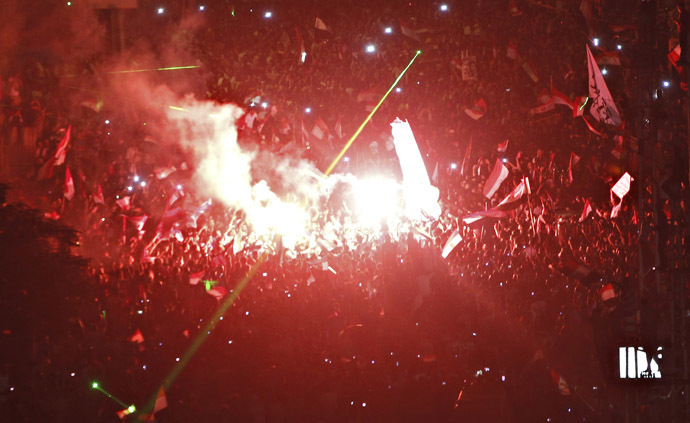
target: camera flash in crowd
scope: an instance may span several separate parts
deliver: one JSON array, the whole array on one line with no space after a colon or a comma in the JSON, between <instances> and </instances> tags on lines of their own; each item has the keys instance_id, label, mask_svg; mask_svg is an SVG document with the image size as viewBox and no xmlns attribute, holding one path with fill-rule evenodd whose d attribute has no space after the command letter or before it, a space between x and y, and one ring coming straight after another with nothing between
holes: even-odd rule
<instances>
[{"instance_id":1,"label":"camera flash in crowd","mask_svg":"<svg viewBox=\"0 0 690 423\"><path fill-rule=\"evenodd\" d=\"M375 46L372 44L370 44L366 46L365 51L368 53L374 53L376 50Z\"/></svg>"}]
</instances>

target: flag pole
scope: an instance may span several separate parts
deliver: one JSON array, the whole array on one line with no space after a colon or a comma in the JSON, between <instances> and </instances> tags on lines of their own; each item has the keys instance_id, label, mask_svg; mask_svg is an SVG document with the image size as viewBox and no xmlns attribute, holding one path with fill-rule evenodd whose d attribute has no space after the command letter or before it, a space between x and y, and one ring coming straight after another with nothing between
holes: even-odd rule
<instances>
[{"instance_id":1,"label":"flag pole","mask_svg":"<svg viewBox=\"0 0 690 423\"><path fill-rule=\"evenodd\" d=\"M376 112L404 75L411 66L417 57L421 54L421 50L417 50L416 54L409 63L399 75L395 81L378 103L351 137L340 152L332 162L324 173L327 177L328 176L350 147L357 137L362 131L366 125L371 119Z\"/></svg>"}]
</instances>

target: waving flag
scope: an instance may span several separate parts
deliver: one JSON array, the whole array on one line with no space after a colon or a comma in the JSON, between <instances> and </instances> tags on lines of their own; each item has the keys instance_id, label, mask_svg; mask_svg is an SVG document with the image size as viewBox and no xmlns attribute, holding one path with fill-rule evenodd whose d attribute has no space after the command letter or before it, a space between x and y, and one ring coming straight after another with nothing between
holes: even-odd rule
<instances>
[{"instance_id":1,"label":"waving flag","mask_svg":"<svg viewBox=\"0 0 690 423\"><path fill-rule=\"evenodd\" d=\"M295 27L297 43L298 45L298 49L300 53L300 62L303 63L306 61L306 57L307 55L304 42L302 37L297 27Z\"/></svg>"},{"instance_id":2,"label":"waving flag","mask_svg":"<svg viewBox=\"0 0 690 423\"><path fill-rule=\"evenodd\" d=\"M607 301L616 298L616 294L613 285L609 283L605 285L600 289L599 293L603 301Z\"/></svg>"},{"instance_id":3,"label":"waving flag","mask_svg":"<svg viewBox=\"0 0 690 423\"><path fill-rule=\"evenodd\" d=\"M571 395L571 393L568 385L562 376L557 373L554 369L550 369L550 373L553 380L556 383L558 390L561 395Z\"/></svg>"},{"instance_id":4,"label":"waving flag","mask_svg":"<svg viewBox=\"0 0 690 423\"><path fill-rule=\"evenodd\" d=\"M679 43L671 52L669 52L667 56L676 70L680 73L681 69L678 65L678 62L680 58L681 52L681 47Z\"/></svg>"},{"instance_id":5,"label":"waving flag","mask_svg":"<svg viewBox=\"0 0 690 423\"><path fill-rule=\"evenodd\" d=\"M97 187L97 192L92 195L94 203L99 204L104 204L104 196L102 190L100 183Z\"/></svg>"},{"instance_id":6,"label":"waving flag","mask_svg":"<svg viewBox=\"0 0 690 423\"><path fill-rule=\"evenodd\" d=\"M131 207L131 198L130 196L126 196L116 200L116 204L124 211L128 211Z\"/></svg>"},{"instance_id":7,"label":"waving flag","mask_svg":"<svg viewBox=\"0 0 690 423\"><path fill-rule=\"evenodd\" d=\"M74 183L69 167L66 167L65 179L64 188L64 196L67 200L71 200L75 194L75 190Z\"/></svg>"},{"instance_id":8,"label":"waving flag","mask_svg":"<svg viewBox=\"0 0 690 423\"><path fill-rule=\"evenodd\" d=\"M579 219L578 220L579 223L582 223L589 215L592 211L592 208L590 204L589 199L587 199L584 206L582 213Z\"/></svg>"},{"instance_id":9,"label":"waving flag","mask_svg":"<svg viewBox=\"0 0 690 423\"><path fill-rule=\"evenodd\" d=\"M478 224L486 222L492 222L499 219L507 218L508 214L504 211L495 209L490 209L492 210L487 210L475 212L465 216L462 219L463 223L468 226L472 226L474 224Z\"/></svg>"},{"instance_id":10,"label":"waving flag","mask_svg":"<svg viewBox=\"0 0 690 423\"><path fill-rule=\"evenodd\" d=\"M59 143L55 155L55 161L53 165L58 166L64 163L66 155L66 150L68 146L71 136L71 124L67 129L65 134Z\"/></svg>"},{"instance_id":11,"label":"waving flag","mask_svg":"<svg viewBox=\"0 0 690 423\"><path fill-rule=\"evenodd\" d=\"M470 117L475 120L477 120L483 117L487 110L487 105L482 97L472 108L465 109L465 113Z\"/></svg>"},{"instance_id":12,"label":"waving flag","mask_svg":"<svg viewBox=\"0 0 690 423\"><path fill-rule=\"evenodd\" d=\"M630 188L631 181L635 181L634 180L629 173L625 172L625 173L616 183L611 189L611 196L613 201L613 193L622 200L625 195L629 192Z\"/></svg>"},{"instance_id":13,"label":"waving flag","mask_svg":"<svg viewBox=\"0 0 690 423\"><path fill-rule=\"evenodd\" d=\"M498 189L503 181L507 178L509 172L507 168L501 161L502 160L497 159L494 168L488 178L485 184L483 191L483 195L488 199L492 197Z\"/></svg>"},{"instance_id":14,"label":"waving flag","mask_svg":"<svg viewBox=\"0 0 690 423\"><path fill-rule=\"evenodd\" d=\"M527 194L531 194L531 191L528 178L524 176L521 181L511 193L507 197L502 200L496 208L500 210L510 210L515 208L519 206L522 202L522 198Z\"/></svg>"},{"instance_id":15,"label":"waving flag","mask_svg":"<svg viewBox=\"0 0 690 423\"><path fill-rule=\"evenodd\" d=\"M316 122L312 130L311 134L315 136L316 138L320 140L324 140L329 133L329 131L328 127L323 120L319 117Z\"/></svg>"},{"instance_id":16,"label":"waving flag","mask_svg":"<svg viewBox=\"0 0 690 423\"><path fill-rule=\"evenodd\" d=\"M455 230L447 241L442 251L442 257L445 259L462 240L462 238L458 231L459 230Z\"/></svg>"},{"instance_id":17,"label":"waving flag","mask_svg":"<svg viewBox=\"0 0 690 423\"><path fill-rule=\"evenodd\" d=\"M319 30L329 32L330 30L327 26L323 21L322 19L321 19L317 16L315 19L315 23L314 27Z\"/></svg>"},{"instance_id":18,"label":"waving flag","mask_svg":"<svg viewBox=\"0 0 690 423\"><path fill-rule=\"evenodd\" d=\"M139 330L141 329L137 329L135 333L131 336L128 339L129 342L133 342L138 343L140 344L144 342L144 338L142 332Z\"/></svg>"},{"instance_id":19,"label":"waving flag","mask_svg":"<svg viewBox=\"0 0 690 423\"><path fill-rule=\"evenodd\" d=\"M606 84L603 76L596 62L588 45L586 47L588 60L589 82L589 96L592 103L590 110L591 115L597 120L603 123L619 127L622 123L620 115Z\"/></svg>"},{"instance_id":20,"label":"waving flag","mask_svg":"<svg viewBox=\"0 0 690 423\"><path fill-rule=\"evenodd\" d=\"M573 180L572 168L579 162L580 158L581 157L577 156L574 152L571 152L571 154L569 162L568 175L570 183L573 183L574 178Z\"/></svg>"},{"instance_id":21,"label":"waving flag","mask_svg":"<svg viewBox=\"0 0 690 423\"><path fill-rule=\"evenodd\" d=\"M205 273L204 271L199 271L201 272L191 273L189 279L189 284L192 285L196 285L200 282L203 277Z\"/></svg>"},{"instance_id":22,"label":"waving flag","mask_svg":"<svg viewBox=\"0 0 690 423\"><path fill-rule=\"evenodd\" d=\"M418 34L408 26L404 23L402 19L400 19L399 22L402 34L407 37L415 40L419 42L421 42L421 40Z\"/></svg>"},{"instance_id":23,"label":"waving flag","mask_svg":"<svg viewBox=\"0 0 690 423\"><path fill-rule=\"evenodd\" d=\"M439 192L437 188L432 186L421 154L411 129L409 123L396 118L391 124L395 150L399 160L403 176L403 194L408 212L415 216L430 216L436 218L440 215L441 211L438 201Z\"/></svg>"}]
</instances>

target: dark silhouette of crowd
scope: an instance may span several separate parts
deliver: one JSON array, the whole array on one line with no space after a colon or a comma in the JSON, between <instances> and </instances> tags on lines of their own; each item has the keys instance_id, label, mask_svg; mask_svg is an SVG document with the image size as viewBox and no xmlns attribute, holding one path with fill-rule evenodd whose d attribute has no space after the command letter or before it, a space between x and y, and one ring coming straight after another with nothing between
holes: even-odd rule
<instances>
[{"instance_id":1,"label":"dark silhouette of crowd","mask_svg":"<svg viewBox=\"0 0 690 423\"><path fill-rule=\"evenodd\" d=\"M668 317L658 286L676 264L665 250L685 209L679 198L687 185L687 152L682 145L679 77L665 93L660 141L676 147L656 149L659 172L666 182L654 204L637 190L649 182L635 180L614 219L609 189L626 171L635 177L640 157L630 132L596 134L577 113L576 98L589 93L585 44L599 36L604 51L622 43L622 66L609 65L610 87L624 118L632 121L639 98L626 63L637 42L636 29L605 26L634 22L634 12L613 1L586 19L576 2L448 2L448 11L428 2L279 2L271 7L243 2L207 2L202 26L162 32L198 11L199 5L179 1L159 19L143 0L126 31L128 44L149 40L155 53L164 50L163 36L183 47L198 68L157 73L157 84L185 78L198 98L241 105L247 112L239 121L239 144L310 160L323 171L419 49L421 53L334 171L365 174L375 169L399 176L398 158L390 146L390 124L397 116L410 122L428 170L440 192L441 216L408 233L363 237L358 247L320 245L312 255L292 255L279 248L265 256L260 245L252 245L251 226L244 211L204 197L192 189L195 166L187 150L160 142L148 115L97 104L56 66L29 58L2 73L1 155L0 236L1 329L0 412L11 421L116 421L123 407L90 386L93 381L124 402L141 408L164 384L167 407L155 413L156 421L502 421L623 422L624 395L618 379L618 346L641 342L653 346L669 342ZM527 176L532 191L505 217L465 225L463 216L496 207ZM482 189L497 159L511 172L492 199L483 196ZM209 320L258 262L261 266L214 327L206 333ZM324 204L310 216L313 229L352 218ZM558 105L545 113L530 112L555 89L571 97L574 107ZM171 375L199 335L208 337L174 380ZM64 163L46 167L70 130ZM640 232L640 221L663 209L652 232ZM446 259L440 251L455 232L462 238ZM662 396L646 405L646 419L665 406ZM466 112L483 99L487 111L476 120ZM74 196L66 197L65 168L73 175ZM320 137L312 129L322 120L330 133ZM94 65L76 73L91 79ZM587 270L587 277L573 273L573 264ZM506 55L509 44L519 52L516 59ZM317 15L328 30L313 27ZM640 291L640 267L644 269L644 290ZM674 371L670 358L661 369ZM610 284L613 297L601 294ZM137 412L122 419L137 421Z\"/></svg>"}]
</instances>

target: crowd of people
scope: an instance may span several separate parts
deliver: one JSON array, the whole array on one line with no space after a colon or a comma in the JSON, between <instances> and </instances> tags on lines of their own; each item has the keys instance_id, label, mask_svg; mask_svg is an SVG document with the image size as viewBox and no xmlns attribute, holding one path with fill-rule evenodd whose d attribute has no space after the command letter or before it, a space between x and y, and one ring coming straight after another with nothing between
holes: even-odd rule
<instances>
[{"instance_id":1,"label":"crowd of people","mask_svg":"<svg viewBox=\"0 0 690 423\"><path fill-rule=\"evenodd\" d=\"M617 347L631 341L654 345L668 341L668 315L661 305L657 282L674 264L653 246L669 244L684 173L675 163L684 150L659 150L660 172L668 181L656 203L634 200L647 181L635 181L617 216L613 215L609 188L626 172L635 176L639 158L629 134L601 134L584 121L575 98L588 95L586 45L595 31L605 49L622 44L621 58L636 45L636 31L602 25L613 17L632 23L634 10L621 10L618 3L584 14L573 2L558 2L556 7L528 2L456 2L445 8L423 2L386 3L384 7L352 0L313 8L289 3L270 9L248 4L186 5L184 13L205 12L203 25L173 32L199 68L175 71L160 78L196 80L196 98L241 105L246 112L238 121L240 145L309 160L323 171L418 50L423 51L365 128L334 173L400 172L390 138L390 122L397 117L409 120L432 179L440 191L441 217L409 225L404 233L382 230L346 240L315 234L308 255L282 248L278 235L269 242L255 237L245 211L194 191L194 157L186 147L169 148L150 127L151 115L109 108L107 98L67 106L75 97L53 68L34 59L3 75L0 168L10 187L2 187L0 222L3 331L0 412L16 421L137 420L138 414L116 414L131 403L139 409L164 386L167 407L155 407L158 421L409 421L453 421L464 417L495 421L624 421L624 399L617 378ZM463 216L495 207L526 177L532 189L507 216L466 224ZM640 96L621 80L631 81L634 69L610 65L611 89L626 120ZM312 207L310 231L347 226L355 217L325 200ZM487 199L482 190L497 160L510 170L496 194ZM557 90L567 94L575 106L533 111ZM668 129L658 132L665 142L679 143L673 107L666 106ZM658 217L654 233L640 232L640 224L657 207L669 213ZM156 39L155 26L130 28L129 37ZM661 399L644 404L648 419L665 405ZM461 239L447 257L440 256L445 245L456 233ZM118 404L91 387L93 380L124 403ZM646 264L645 291L638 290L640 261ZM215 322L214 312L237 294L227 311ZM669 89L665 94L668 104L680 97ZM173 26L174 17L155 25Z\"/></svg>"}]
</instances>

